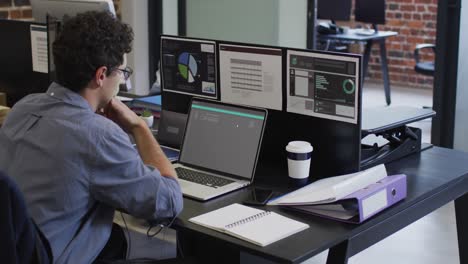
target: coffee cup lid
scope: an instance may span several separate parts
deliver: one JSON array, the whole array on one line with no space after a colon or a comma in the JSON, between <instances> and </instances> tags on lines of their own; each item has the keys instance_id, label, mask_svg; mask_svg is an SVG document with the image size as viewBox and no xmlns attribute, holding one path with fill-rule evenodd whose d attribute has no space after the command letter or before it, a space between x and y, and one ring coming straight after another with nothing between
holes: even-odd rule
<instances>
[{"instance_id":1,"label":"coffee cup lid","mask_svg":"<svg viewBox=\"0 0 468 264\"><path fill-rule=\"evenodd\" d=\"M313 150L313 148L309 142L305 141L290 141L286 147L286 151L294 153L305 153L312 152Z\"/></svg>"}]
</instances>

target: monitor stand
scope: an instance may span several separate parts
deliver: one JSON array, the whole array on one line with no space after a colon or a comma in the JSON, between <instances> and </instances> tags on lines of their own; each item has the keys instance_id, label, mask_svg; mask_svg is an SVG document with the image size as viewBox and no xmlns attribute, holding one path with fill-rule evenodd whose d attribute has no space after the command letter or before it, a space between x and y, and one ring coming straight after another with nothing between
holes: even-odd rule
<instances>
[{"instance_id":1,"label":"monitor stand","mask_svg":"<svg viewBox=\"0 0 468 264\"><path fill-rule=\"evenodd\" d=\"M363 110L362 121L362 138L372 134L385 140L389 143L381 145L377 142L372 144L366 143L361 146L361 169L365 169L382 163L386 163L416 152L419 152L431 145L421 143L422 137L421 129L413 127L407 126L407 124L433 117L436 113L430 109L422 109L411 107L398 106L400 107L385 107L371 108Z\"/></svg>"},{"instance_id":2,"label":"monitor stand","mask_svg":"<svg viewBox=\"0 0 468 264\"><path fill-rule=\"evenodd\" d=\"M378 32L378 28L377 24L372 24L372 28L374 29L375 34L379 33Z\"/></svg>"}]
</instances>

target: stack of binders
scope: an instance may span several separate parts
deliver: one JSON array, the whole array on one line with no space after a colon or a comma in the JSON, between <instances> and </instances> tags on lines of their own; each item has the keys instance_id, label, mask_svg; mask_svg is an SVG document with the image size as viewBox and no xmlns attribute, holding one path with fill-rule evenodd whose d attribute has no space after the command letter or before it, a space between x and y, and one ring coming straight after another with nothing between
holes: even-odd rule
<instances>
[{"instance_id":1,"label":"stack of binders","mask_svg":"<svg viewBox=\"0 0 468 264\"><path fill-rule=\"evenodd\" d=\"M363 171L351 174L327 178L314 182L295 191L269 201L267 205L275 205L335 220L352 223L360 223L407 197L406 175L402 174L387 176L385 166L381 164Z\"/></svg>"},{"instance_id":2,"label":"stack of binders","mask_svg":"<svg viewBox=\"0 0 468 264\"><path fill-rule=\"evenodd\" d=\"M345 222L358 224L368 219L378 213L398 202L406 198L407 189L406 186L406 175L402 174L397 175L388 176L382 180L357 191L335 202L326 204L304 205L300 205L288 206L288 208L320 216L327 218Z\"/></svg>"}]
</instances>

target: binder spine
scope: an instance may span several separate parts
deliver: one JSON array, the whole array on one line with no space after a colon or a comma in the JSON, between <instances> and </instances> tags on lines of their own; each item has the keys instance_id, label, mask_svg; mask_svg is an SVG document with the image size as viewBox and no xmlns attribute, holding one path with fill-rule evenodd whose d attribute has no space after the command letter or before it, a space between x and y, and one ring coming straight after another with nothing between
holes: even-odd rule
<instances>
[{"instance_id":1,"label":"binder spine","mask_svg":"<svg viewBox=\"0 0 468 264\"><path fill-rule=\"evenodd\" d=\"M266 216L271 214L271 212L269 211L265 211L260 213L259 213L232 223L225 226L225 229L228 229L233 228L246 223L251 222Z\"/></svg>"}]
</instances>

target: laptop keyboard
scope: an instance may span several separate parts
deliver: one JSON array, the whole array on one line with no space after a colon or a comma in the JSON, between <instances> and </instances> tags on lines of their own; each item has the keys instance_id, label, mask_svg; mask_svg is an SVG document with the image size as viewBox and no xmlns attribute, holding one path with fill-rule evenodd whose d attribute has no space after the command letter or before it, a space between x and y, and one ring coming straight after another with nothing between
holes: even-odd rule
<instances>
[{"instance_id":1,"label":"laptop keyboard","mask_svg":"<svg viewBox=\"0 0 468 264\"><path fill-rule=\"evenodd\" d=\"M234 182L234 181L214 176L201 172L183 168L179 167L175 169L179 178L185 180L193 182L207 186L217 188L217 187L221 187Z\"/></svg>"}]
</instances>

